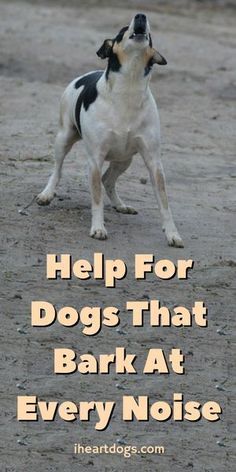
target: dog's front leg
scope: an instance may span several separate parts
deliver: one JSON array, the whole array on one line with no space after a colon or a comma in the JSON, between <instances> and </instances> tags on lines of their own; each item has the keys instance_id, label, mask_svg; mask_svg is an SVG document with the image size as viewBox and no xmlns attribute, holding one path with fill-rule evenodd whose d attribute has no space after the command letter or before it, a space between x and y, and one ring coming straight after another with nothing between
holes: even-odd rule
<instances>
[{"instance_id":1,"label":"dog's front leg","mask_svg":"<svg viewBox=\"0 0 236 472\"><path fill-rule=\"evenodd\" d=\"M103 196L101 176L101 166L94 160L90 160L89 165L89 179L91 195L92 211L92 222L91 227L90 236L97 239L103 240L107 238L107 232L104 225L104 213Z\"/></svg>"},{"instance_id":2,"label":"dog's front leg","mask_svg":"<svg viewBox=\"0 0 236 472\"><path fill-rule=\"evenodd\" d=\"M155 143L154 147L147 145L142 141L140 149L140 152L148 169L156 198L160 209L162 220L162 228L166 235L169 246L184 247L183 242L180 236L173 220L172 214L169 206L168 199L166 191L165 178L160 155L160 147L159 143Z\"/></svg>"}]
</instances>

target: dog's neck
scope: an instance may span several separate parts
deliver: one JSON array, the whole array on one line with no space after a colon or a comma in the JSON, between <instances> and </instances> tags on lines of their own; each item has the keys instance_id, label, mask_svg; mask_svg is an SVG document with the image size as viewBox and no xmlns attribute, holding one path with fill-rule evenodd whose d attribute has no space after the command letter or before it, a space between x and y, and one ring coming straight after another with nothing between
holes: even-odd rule
<instances>
[{"instance_id":1,"label":"dog's neck","mask_svg":"<svg viewBox=\"0 0 236 472\"><path fill-rule=\"evenodd\" d=\"M146 73L145 66L145 62L142 60L140 60L140 56L134 56L123 63L118 71L109 70L107 69L105 74L106 76L107 86L114 97L117 96L127 98L139 101L143 99L147 92L149 84L151 73Z\"/></svg>"}]
</instances>

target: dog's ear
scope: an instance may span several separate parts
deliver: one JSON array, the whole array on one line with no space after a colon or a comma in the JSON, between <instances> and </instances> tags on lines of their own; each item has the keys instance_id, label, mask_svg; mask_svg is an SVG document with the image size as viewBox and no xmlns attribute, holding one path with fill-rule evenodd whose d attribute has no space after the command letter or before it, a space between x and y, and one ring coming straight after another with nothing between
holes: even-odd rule
<instances>
[{"instance_id":1,"label":"dog's ear","mask_svg":"<svg viewBox=\"0 0 236 472\"><path fill-rule=\"evenodd\" d=\"M166 59L156 50L154 48L154 54L152 58L152 63L154 64L156 63L160 65L166 65L167 63Z\"/></svg>"},{"instance_id":2,"label":"dog's ear","mask_svg":"<svg viewBox=\"0 0 236 472\"><path fill-rule=\"evenodd\" d=\"M108 58L110 56L112 49L113 44L113 40L109 39L105 39L101 47L99 49L96 54L102 59Z\"/></svg>"}]
</instances>

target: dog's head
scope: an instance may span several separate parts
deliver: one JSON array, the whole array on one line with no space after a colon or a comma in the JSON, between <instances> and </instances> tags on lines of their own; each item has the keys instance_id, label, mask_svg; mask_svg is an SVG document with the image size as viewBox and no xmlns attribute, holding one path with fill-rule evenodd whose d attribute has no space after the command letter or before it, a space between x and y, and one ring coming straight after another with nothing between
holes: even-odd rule
<instances>
[{"instance_id":1,"label":"dog's head","mask_svg":"<svg viewBox=\"0 0 236 472\"><path fill-rule=\"evenodd\" d=\"M145 14L137 14L132 20L129 26L126 26L121 29L115 38L105 40L97 52L97 55L102 59L108 58L108 62L107 77L110 70L118 72L124 64L131 61L132 57L139 58L141 63L143 64L144 71L144 75L148 75L154 63L162 65L168 64L166 60L157 50L153 48L149 22Z\"/></svg>"}]
</instances>

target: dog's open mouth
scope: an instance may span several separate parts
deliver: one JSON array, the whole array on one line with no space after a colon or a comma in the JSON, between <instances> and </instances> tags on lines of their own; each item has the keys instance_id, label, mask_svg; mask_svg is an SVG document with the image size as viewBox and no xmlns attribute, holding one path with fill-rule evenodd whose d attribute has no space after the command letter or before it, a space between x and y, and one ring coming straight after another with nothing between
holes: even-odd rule
<instances>
[{"instance_id":1,"label":"dog's open mouth","mask_svg":"<svg viewBox=\"0 0 236 472\"><path fill-rule=\"evenodd\" d=\"M135 40L140 41L148 39L147 32L146 34L146 29L141 28L143 27L140 27L136 28L132 34L131 33L130 39L134 39Z\"/></svg>"},{"instance_id":2,"label":"dog's open mouth","mask_svg":"<svg viewBox=\"0 0 236 472\"><path fill-rule=\"evenodd\" d=\"M130 39L132 39L136 41L143 41L148 39L147 30L147 20L146 15L140 13L135 16L132 23L133 23L133 32L130 36Z\"/></svg>"}]
</instances>

